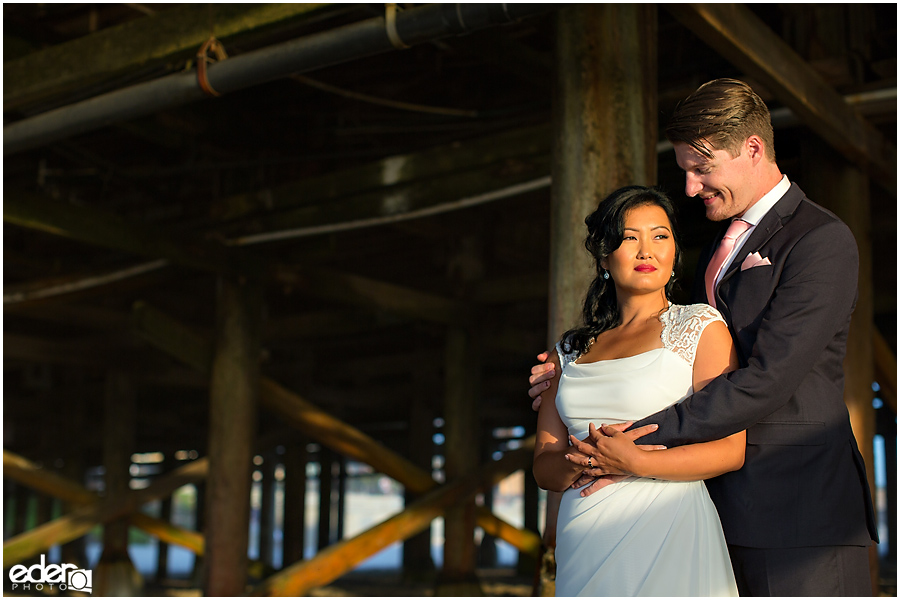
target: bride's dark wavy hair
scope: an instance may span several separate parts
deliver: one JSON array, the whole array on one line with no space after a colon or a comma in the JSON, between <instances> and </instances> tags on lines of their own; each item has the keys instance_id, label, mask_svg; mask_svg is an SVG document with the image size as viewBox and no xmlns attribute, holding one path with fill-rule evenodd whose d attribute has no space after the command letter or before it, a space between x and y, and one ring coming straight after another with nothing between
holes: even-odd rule
<instances>
[{"instance_id":1,"label":"bride's dark wavy hair","mask_svg":"<svg viewBox=\"0 0 900 600\"><path fill-rule=\"evenodd\" d=\"M580 354L586 350L592 338L619 325L621 320L618 308L614 282L610 279L604 279L601 261L619 248L623 241L625 217L629 210L646 205L655 205L663 209L669 220L675 245L674 276L670 278L665 288L666 297L671 301L676 281L681 272L682 250L677 231L674 205L665 193L655 188L639 186L628 186L615 190L599 203L598 208L585 219L588 231L584 245L594 260L596 275L587 292L582 311L583 326L567 331L562 337L565 352L575 351Z\"/></svg>"}]
</instances>

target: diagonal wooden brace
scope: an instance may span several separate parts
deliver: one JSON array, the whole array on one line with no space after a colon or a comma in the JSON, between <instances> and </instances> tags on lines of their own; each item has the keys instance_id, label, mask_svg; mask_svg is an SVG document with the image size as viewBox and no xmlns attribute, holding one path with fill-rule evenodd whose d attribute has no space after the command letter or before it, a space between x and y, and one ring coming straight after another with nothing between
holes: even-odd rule
<instances>
[{"instance_id":1,"label":"diagonal wooden brace","mask_svg":"<svg viewBox=\"0 0 900 600\"><path fill-rule=\"evenodd\" d=\"M208 471L208 459L203 458L185 465L166 475L161 477L145 489L132 492L119 499L95 501L59 518L9 539L3 544L3 560L4 570L32 556L45 551L54 545L66 543L83 535L92 529L95 525L136 513L141 506L151 501L169 496L180 486L204 480ZM21 461L19 467L10 469L6 465L8 453L4 452L4 476L13 477L13 473L23 473ZM65 493L73 497L82 497L71 484ZM30 476L32 483L41 484L32 469Z\"/></svg>"},{"instance_id":2,"label":"diagonal wooden brace","mask_svg":"<svg viewBox=\"0 0 900 600\"><path fill-rule=\"evenodd\" d=\"M429 473L387 448L357 429L343 422L270 379L263 377L261 383L261 401L264 406L313 439L344 455L367 464L396 480L415 493L427 492L438 486ZM161 350L203 373L209 373L211 346L202 336L161 311L143 302L137 302L132 309L136 333ZM540 540L536 533L511 526L487 511L478 511L477 524L487 531L509 543L521 551L537 556Z\"/></svg>"},{"instance_id":3,"label":"diagonal wooden brace","mask_svg":"<svg viewBox=\"0 0 900 600\"><path fill-rule=\"evenodd\" d=\"M434 518L441 516L447 508L469 501L479 490L495 484L516 470L528 467L531 463L534 444L534 436L523 442L522 447L505 455L501 460L483 465L478 471L464 478L435 489L411 504L402 512L351 539L341 541L328 547L309 560L296 563L266 580L254 591L255 595L288 596L306 595L313 588L327 584L352 569L360 562L391 544L408 538L424 530Z\"/></svg>"}]
</instances>

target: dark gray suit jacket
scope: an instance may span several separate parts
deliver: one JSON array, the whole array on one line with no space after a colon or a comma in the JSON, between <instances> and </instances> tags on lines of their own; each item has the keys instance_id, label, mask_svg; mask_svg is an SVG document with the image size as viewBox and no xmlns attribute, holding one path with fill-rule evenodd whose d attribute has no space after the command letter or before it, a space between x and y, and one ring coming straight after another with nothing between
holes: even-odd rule
<instances>
[{"instance_id":1,"label":"dark gray suit jacket","mask_svg":"<svg viewBox=\"0 0 900 600\"><path fill-rule=\"evenodd\" d=\"M728 323L738 349L741 369L716 379L688 399L635 424L659 423L659 432L641 438L640 443L674 446L718 439L747 429L746 461L742 469L707 481L708 490L718 509L728 543L759 548L779 548L830 545L868 545L877 534L865 468L854 437L843 395L843 366L850 319L857 297L858 251L852 232L836 216L808 200L796 183L763 218L735 258L716 290L718 307ZM724 229L701 256L693 301L706 302L703 274ZM740 270L745 257L756 251L772 264Z\"/></svg>"}]
</instances>

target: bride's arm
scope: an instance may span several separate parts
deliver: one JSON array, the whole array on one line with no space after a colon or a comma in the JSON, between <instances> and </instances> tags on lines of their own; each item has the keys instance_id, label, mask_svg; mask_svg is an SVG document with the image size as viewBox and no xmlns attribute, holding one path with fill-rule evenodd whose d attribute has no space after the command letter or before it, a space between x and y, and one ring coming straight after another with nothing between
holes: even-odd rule
<instances>
[{"instance_id":1,"label":"bride's arm","mask_svg":"<svg viewBox=\"0 0 900 600\"><path fill-rule=\"evenodd\" d=\"M575 454L587 461L587 456L573 450L568 443L568 432L558 413L556 406L556 396L561 370L557 353L553 351L548 362L553 362L557 374L550 382L550 386L542 395L544 399L539 409L533 467L533 473L536 481L541 488L558 492L565 491L581 474L585 468L565 459L566 454Z\"/></svg>"},{"instance_id":2,"label":"bride's arm","mask_svg":"<svg viewBox=\"0 0 900 600\"><path fill-rule=\"evenodd\" d=\"M624 434L605 426L601 431L591 430L588 443L572 439L573 449L585 457L587 452L603 454L604 460L625 472L643 477L685 481L705 479L738 469L743 465L747 434L743 431L723 439L662 450L645 451L635 445ZM732 339L725 324L717 321L708 325L704 330L697 348L693 370L693 385L695 391L701 389L718 375L734 370L739 366ZM586 463L586 457L583 462L573 455L572 460Z\"/></svg>"}]
</instances>

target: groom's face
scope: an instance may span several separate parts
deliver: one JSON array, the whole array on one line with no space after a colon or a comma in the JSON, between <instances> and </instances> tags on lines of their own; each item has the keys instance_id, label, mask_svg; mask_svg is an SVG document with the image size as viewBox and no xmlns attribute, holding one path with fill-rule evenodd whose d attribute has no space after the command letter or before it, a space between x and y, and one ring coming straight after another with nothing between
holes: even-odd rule
<instances>
[{"instance_id":1,"label":"groom's face","mask_svg":"<svg viewBox=\"0 0 900 600\"><path fill-rule=\"evenodd\" d=\"M690 145L683 142L676 142L674 146L677 164L685 173L685 192L688 197L699 197L704 203L707 218L713 221L720 221L743 215L753 203L753 191L755 187L752 180L753 166L745 147L740 154L733 158L727 151L711 149L712 158L703 155Z\"/></svg>"}]
</instances>

